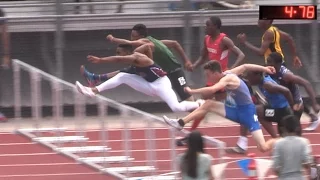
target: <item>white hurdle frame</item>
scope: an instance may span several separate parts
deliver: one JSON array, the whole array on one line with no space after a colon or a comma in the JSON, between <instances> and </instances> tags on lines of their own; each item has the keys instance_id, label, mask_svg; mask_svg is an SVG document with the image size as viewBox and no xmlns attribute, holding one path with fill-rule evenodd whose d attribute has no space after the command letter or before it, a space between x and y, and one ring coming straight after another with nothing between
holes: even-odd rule
<instances>
[{"instance_id":1,"label":"white hurdle frame","mask_svg":"<svg viewBox=\"0 0 320 180\"><path fill-rule=\"evenodd\" d=\"M20 74L20 70L24 69L29 72L33 72L38 75L41 74L42 78L50 81L52 83L54 82L62 84L64 88L59 89L51 88L55 91L52 93L60 93L66 89L70 90L74 93L76 90L75 85L60 79L45 72L34 67L19 60L15 59L13 60L14 74L14 100L15 104L14 106L15 114L19 119L21 116L21 101L20 84L21 80ZM105 104L100 106L105 112L105 108L107 104L109 108L110 107L116 108L122 111L124 110L128 113L130 111L141 115L152 123L156 121L161 123L166 124L163 119L159 117L154 115L134 108L120 103L114 100L112 100L100 95L97 95L96 98ZM59 151L58 147L49 143L39 141L39 143L50 148L55 151L89 166L98 170L102 172L113 176L119 179L127 179L127 177L119 173L114 172L107 170L102 166L91 162L83 161L77 155L67 152ZM204 137L205 141L209 144L215 147L219 148L220 163L224 163L223 157L225 153L225 143L217 139ZM171 152L172 164L172 170L176 170L175 157L176 159L175 135L176 131L170 128L171 146L173 152ZM28 131L22 129L18 129L17 132L26 136L32 139L36 138L36 136ZM184 135L189 134L189 131L183 129L180 133ZM54 113L55 118L61 118L61 113ZM55 101L56 107L63 105L59 105L59 101ZM40 117L39 109L36 114L38 119ZM100 115L103 121L103 116L105 113L101 112ZM155 159L152 154L150 159ZM37 81L37 79L32 79L32 81ZM104 122L100 124L104 127ZM35 103L40 99L35 100L34 98ZM37 108L41 108L41 107L36 106ZM35 104L39 106L39 103ZM108 140L107 136L105 139ZM32 84L36 82L31 82ZM102 137L105 135L101 135Z\"/></svg>"}]
</instances>

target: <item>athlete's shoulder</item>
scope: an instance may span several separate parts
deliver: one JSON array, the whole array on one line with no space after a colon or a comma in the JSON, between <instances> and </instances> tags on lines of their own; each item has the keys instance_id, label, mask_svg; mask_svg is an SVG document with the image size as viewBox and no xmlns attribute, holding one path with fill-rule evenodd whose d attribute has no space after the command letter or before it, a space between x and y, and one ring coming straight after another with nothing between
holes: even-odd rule
<instances>
[{"instance_id":1,"label":"athlete's shoulder","mask_svg":"<svg viewBox=\"0 0 320 180\"><path fill-rule=\"evenodd\" d=\"M286 67L282 65L280 68L280 72L283 74L290 73L292 72Z\"/></svg>"},{"instance_id":2,"label":"athlete's shoulder","mask_svg":"<svg viewBox=\"0 0 320 180\"><path fill-rule=\"evenodd\" d=\"M227 37L227 34L225 33L220 33L220 36L223 37Z\"/></svg>"}]
</instances>

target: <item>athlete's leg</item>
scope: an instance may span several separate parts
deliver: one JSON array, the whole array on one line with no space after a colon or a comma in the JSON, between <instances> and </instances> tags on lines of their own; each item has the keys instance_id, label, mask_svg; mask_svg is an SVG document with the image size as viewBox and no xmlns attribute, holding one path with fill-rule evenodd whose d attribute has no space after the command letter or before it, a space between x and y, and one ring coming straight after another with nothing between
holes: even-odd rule
<instances>
[{"instance_id":1,"label":"athlete's leg","mask_svg":"<svg viewBox=\"0 0 320 180\"><path fill-rule=\"evenodd\" d=\"M166 76L161 78L150 84L156 95L160 97L162 100L166 102L173 112L185 112L193 110L199 107L201 105L197 102L191 101L183 101L179 103L178 99L175 93L172 88L170 80Z\"/></svg>"},{"instance_id":2,"label":"athlete's leg","mask_svg":"<svg viewBox=\"0 0 320 180\"><path fill-rule=\"evenodd\" d=\"M141 92L150 96L153 96L153 92L149 82L148 82L141 77L137 75L125 73L120 72L116 75L98 86L94 87L95 88L90 88L82 86L78 81L77 83L77 87L80 92L84 94L89 96L93 96L96 94L100 93L105 90L112 89L122 84L126 84L137 91Z\"/></svg>"},{"instance_id":3,"label":"athlete's leg","mask_svg":"<svg viewBox=\"0 0 320 180\"><path fill-rule=\"evenodd\" d=\"M180 97L180 101L186 101L184 100L190 101L194 101L194 97L190 94L186 92L185 92L184 88L188 86L188 85L184 72L181 68L179 68L173 71L168 73L167 76L170 80L172 87L172 88L175 92L178 97L179 99Z\"/></svg>"},{"instance_id":4,"label":"athlete's leg","mask_svg":"<svg viewBox=\"0 0 320 180\"><path fill-rule=\"evenodd\" d=\"M310 124L303 130L308 131L312 131L316 129L318 129L316 128L320 125L320 121L318 117L319 116L317 116L309 110L311 109L305 105L304 106L304 112L310 116Z\"/></svg>"},{"instance_id":5,"label":"athlete's leg","mask_svg":"<svg viewBox=\"0 0 320 180\"><path fill-rule=\"evenodd\" d=\"M125 73L120 72L118 74L107 81L96 87L98 93L109 89L112 89L122 84L125 84L129 86L137 91L141 92L150 96L153 96L153 93L149 82L146 81L146 80L139 76L138 75Z\"/></svg>"},{"instance_id":6,"label":"athlete's leg","mask_svg":"<svg viewBox=\"0 0 320 180\"><path fill-rule=\"evenodd\" d=\"M184 125L196 119L198 119L205 116L208 112L213 112L220 116L225 117L226 113L225 106L223 103L217 101L211 100L206 100L204 104L185 117L181 119L170 119L165 116L163 117L166 122L167 123L171 126L174 127L179 130L183 129Z\"/></svg>"},{"instance_id":7,"label":"athlete's leg","mask_svg":"<svg viewBox=\"0 0 320 180\"><path fill-rule=\"evenodd\" d=\"M272 122L272 120L270 120L268 121L265 117L265 109L266 109L264 105L257 105L256 107L257 111L258 119L260 123L264 128L271 136L272 138L276 138L277 136L277 134L273 127ZM276 122L279 120L273 120Z\"/></svg>"},{"instance_id":8,"label":"athlete's leg","mask_svg":"<svg viewBox=\"0 0 320 180\"><path fill-rule=\"evenodd\" d=\"M251 104L253 105L247 105L239 107L238 106L237 113L239 120L239 122L247 127L251 133L253 138L255 141L258 148L261 152L265 152L270 150L274 141L273 139L266 143L259 123L258 118L256 114L256 110L255 105Z\"/></svg>"},{"instance_id":9,"label":"athlete's leg","mask_svg":"<svg viewBox=\"0 0 320 180\"><path fill-rule=\"evenodd\" d=\"M264 137L263 133L261 129L257 130L251 132L253 138L257 145L258 149L262 152L266 152L271 150L273 146L273 145L277 139L271 139L266 142L264 138Z\"/></svg>"},{"instance_id":10,"label":"athlete's leg","mask_svg":"<svg viewBox=\"0 0 320 180\"><path fill-rule=\"evenodd\" d=\"M103 82L108 80L108 79L113 77L121 71L116 71L109 73L101 74L97 74L89 72L83 65L80 67L80 71L81 73L84 77L88 83L89 86L92 87L93 87Z\"/></svg>"}]
</instances>

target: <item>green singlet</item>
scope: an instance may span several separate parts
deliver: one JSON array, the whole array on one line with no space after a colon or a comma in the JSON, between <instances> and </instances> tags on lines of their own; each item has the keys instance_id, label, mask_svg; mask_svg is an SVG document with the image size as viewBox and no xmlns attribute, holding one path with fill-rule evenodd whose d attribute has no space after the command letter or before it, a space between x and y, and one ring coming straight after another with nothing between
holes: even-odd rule
<instances>
[{"instance_id":1,"label":"green singlet","mask_svg":"<svg viewBox=\"0 0 320 180\"><path fill-rule=\"evenodd\" d=\"M179 68L181 68L181 64L177 61L175 57L169 48L159 40L156 39L150 36L149 36L145 38L149 40L154 44L155 48L153 54L153 58L154 62L158 65L165 71L168 73L169 73Z\"/></svg>"}]
</instances>

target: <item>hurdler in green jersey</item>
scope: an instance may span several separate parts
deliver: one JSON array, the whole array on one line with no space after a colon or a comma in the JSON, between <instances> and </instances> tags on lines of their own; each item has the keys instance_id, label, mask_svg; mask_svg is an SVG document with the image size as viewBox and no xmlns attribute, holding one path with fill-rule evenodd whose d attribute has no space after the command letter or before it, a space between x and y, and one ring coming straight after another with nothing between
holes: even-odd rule
<instances>
[{"instance_id":1,"label":"hurdler in green jersey","mask_svg":"<svg viewBox=\"0 0 320 180\"><path fill-rule=\"evenodd\" d=\"M187 84L184 72L182 69L182 65L178 62L176 58L169 48L174 49L180 56L184 62L184 66L187 70L191 70L192 64L186 55L183 49L180 44L176 41L172 40L158 40L148 35L146 26L142 24L137 24L132 28L131 35L131 40L122 39L113 37L112 35L108 35L107 38L110 41L119 44L130 44L134 46L134 47L138 47L144 44L149 44L153 51L152 57L149 57L165 71L169 74L167 75L171 82L172 86L176 93L180 98L181 101L188 100L186 99L193 100L193 97L188 93L184 91L184 88L187 87Z\"/></svg>"}]
</instances>

